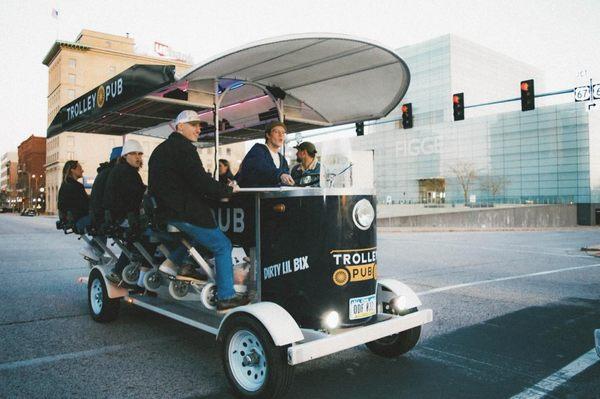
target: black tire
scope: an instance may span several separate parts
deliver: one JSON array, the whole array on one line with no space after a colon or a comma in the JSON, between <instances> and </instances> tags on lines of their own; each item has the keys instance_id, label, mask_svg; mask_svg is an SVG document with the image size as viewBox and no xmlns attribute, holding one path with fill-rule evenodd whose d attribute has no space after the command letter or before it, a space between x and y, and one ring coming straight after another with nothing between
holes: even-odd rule
<instances>
[{"instance_id":1,"label":"black tire","mask_svg":"<svg viewBox=\"0 0 600 399\"><path fill-rule=\"evenodd\" d=\"M289 346L276 347L270 335L261 323L252 317L244 314L227 321L220 336L220 349L225 373L235 396L242 398L277 398L283 396L288 390L293 381L294 368L287 363L287 350ZM230 355L230 346L232 351L236 349L235 343L247 343L239 336L250 336L248 333L254 336L258 341L263 350L258 362L264 362L255 366L242 366L245 353L241 351L236 351ZM259 387L250 389L244 384L248 379L252 380L252 373L264 370L265 376ZM236 377L235 369L243 374L242 378ZM261 378L258 374L254 374L254 379ZM238 364L235 358L239 355ZM249 377L245 377L246 370ZM236 363L232 364L231 359Z\"/></svg>"},{"instance_id":2,"label":"black tire","mask_svg":"<svg viewBox=\"0 0 600 399\"><path fill-rule=\"evenodd\" d=\"M377 355L388 358L392 358L397 357L408 352L415 347L419 340L421 332L421 326L418 326L411 329L370 342L366 343L367 348ZM413 313L418 310L414 308L407 313Z\"/></svg>"},{"instance_id":3,"label":"black tire","mask_svg":"<svg viewBox=\"0 0 600 399\"><path fill-rule=\"evenodd\" d=\"M88 282L88 307L92 319L98 322L109 322L115 320L118 316L120 304L120 298L109 298L105 281L99 270L93 270L90 274Z\"/></svg>"}]
</instances>

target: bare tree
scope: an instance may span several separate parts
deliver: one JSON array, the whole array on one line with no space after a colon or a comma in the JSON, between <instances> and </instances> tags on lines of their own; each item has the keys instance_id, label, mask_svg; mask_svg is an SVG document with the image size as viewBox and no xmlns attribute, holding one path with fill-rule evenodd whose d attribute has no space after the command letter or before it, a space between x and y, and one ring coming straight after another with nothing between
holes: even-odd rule
<instances>
[{"instance_id":1,"label":"bare tree","mask_svg":"<svg viewBox=\"0 0 600 399\"><path fill-rule=\"evenodd\" d=\"M482 190L487 191L491 194L494 203L495 202L496 196L506 188L510 184L510 180L504 176L486 176L480 184Z\"/></svg>"},{"instance_id":2,"label":"bare tree","mask_svg":"<svg viewBox=\"0 0 600 399\"><path fill-rule=\"evenodd\" d=\"M477 178L477 173L475 169L471 163L465 162L457 162L454 166L450 166L450 170L455 176L463 191L465 206L468 201L468 194L471 186Z\"/></svg>"}]
</instances>

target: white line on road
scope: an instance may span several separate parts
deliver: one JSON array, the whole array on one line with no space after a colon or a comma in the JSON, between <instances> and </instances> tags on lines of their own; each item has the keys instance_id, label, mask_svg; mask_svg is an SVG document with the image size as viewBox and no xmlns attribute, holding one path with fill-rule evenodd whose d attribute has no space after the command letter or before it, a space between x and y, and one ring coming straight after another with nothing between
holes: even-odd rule
<instances>
[{"instance_id":1,"label":"white line on road","mask_svg":"<svg viewBox=\"0 0 600 399\"><path fill-rule=\"evenodd\" d=\"M514 396L510 399L536 399L541 398L548 394L570 379L596 363L599 359L594 348L577 359L558 371L537 383L537 384Z\"/></svg>"},{"instance_id":2,"label":"white line on road","mask_svg":"<svg viewBox=\"0 0 600 399\"><path fill-rule=\"evenodd\" d=\"M84 357L88 357L105 354L106 353L119 351L127 349L131 349L131 347L141 344L162 342L174 339L174 337L165 337L167 338L150 339L146 340L136 341L135 344L119 345L106 346L101 348L91 350L67 353L18 361L2 363L0 363L0 371L16 369L26 367L36 366L57 361L75 359Z\"/></svg>"},{"instance_id":3,"label":"white line on road","mask_svg":"<svg viewBox=\"0 0 600 399\"><path fill-rule=\"evenodd\" d=\"M417 295L427 295L440 292L461 288L504 281L519 279L536 276L546 275L551 274L569 271L589 268L600 267L600 263L588 265L571 267L546 271L527 274L521 275L511 276L493 279L477 281L473 282L441 287L425 291L419 292L418 291Z\"/></svg>"}]
</instances>

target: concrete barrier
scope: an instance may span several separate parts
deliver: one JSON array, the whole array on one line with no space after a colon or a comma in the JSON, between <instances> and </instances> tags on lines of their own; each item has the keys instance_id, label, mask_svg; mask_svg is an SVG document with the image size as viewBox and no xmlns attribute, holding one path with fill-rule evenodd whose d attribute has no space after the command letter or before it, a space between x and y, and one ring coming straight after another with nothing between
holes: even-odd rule
<instances>
[{"instance_id":1,"label":"concrete barrier","mask_svg":"<svg viewBox=\"0 0 600 399\"><path fill-rule=\"evenodd\" d=\"M431 214L377 218L377 227L443 227L466 228L531 228L554 227L570 227L577 226L577 205L532 205L509 208L477 208L466 211L462 209L456 212L449 211Z\"/></svg>"}]
</instances>

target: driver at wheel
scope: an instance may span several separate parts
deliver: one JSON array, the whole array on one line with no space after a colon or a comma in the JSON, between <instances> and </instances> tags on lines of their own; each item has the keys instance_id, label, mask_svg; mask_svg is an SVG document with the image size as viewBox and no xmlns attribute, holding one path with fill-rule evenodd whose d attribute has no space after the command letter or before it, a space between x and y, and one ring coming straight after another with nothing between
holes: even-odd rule
<instances>
[{"instance_id":1,"label":"driver at wheel","mask_svg":"<svg viewBox=\"0 0 600 399\"><path fill-rule=\"evenodd\" d=\"M149 162L149 192L156 198L158 207L156 214L192 238L192 245L201 245L209 249L215 255L217 292L217 310L224 310L249 303L246 296L236 294L233 287L232 245L230 241L217 226L212 212L206 201L210 197L225 197L232 193L234 187L224 185L215 180L205 171L195 146L191 143L197 142L200 132L200 119L196 111L186 110L179 114L174 123L176 130L152 152ZM169 259L159 267L162 272L174 275L176 271L173 267L182 263L187 254L187 250L183 245L170 254Z\"/></svg>"},{"instance_id":2,"label":"driver at wheel","mask_svg":"<svg viewBox=\"0 0 600 399\"><path fill-rule=\"evenodd\" d=\"M293 186L294 182L289 173L289 167L286 159L279 151L284 144L287 130L286 125L280 122L276 122L269 125L265 132L265 144L256 143L246 155L241 163L240 168L236 176L236 180L240 187L276 187L282 185Z\"/></svg>"}]
</instances>

